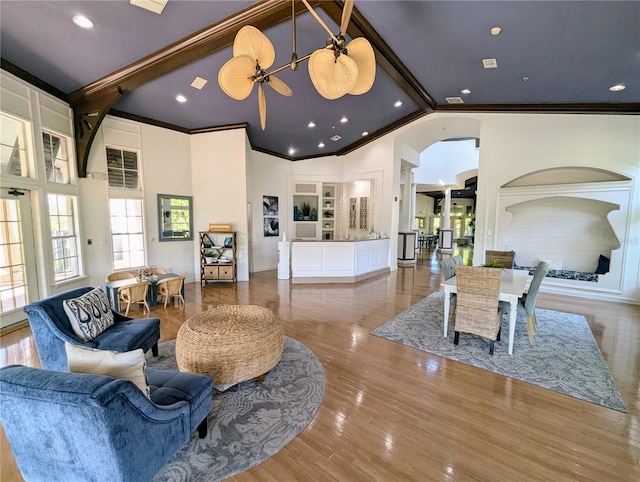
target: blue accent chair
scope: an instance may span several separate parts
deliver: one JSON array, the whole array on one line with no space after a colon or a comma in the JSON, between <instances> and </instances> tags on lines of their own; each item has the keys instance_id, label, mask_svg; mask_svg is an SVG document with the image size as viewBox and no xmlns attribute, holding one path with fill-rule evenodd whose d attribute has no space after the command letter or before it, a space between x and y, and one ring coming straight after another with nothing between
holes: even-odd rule
<instances>
[{"instance_id":1,"label":"blue accent chair","mask_svg":"<svg viewBox=\"0 0 640 482\"><path fill-rule=\"evenodd\" d=\"M155 357L158 353L157 343L160 337L160 318L147 318L135 319L113 312L115 323L110 327L91 341L84 341L75 334L63 306L63 300L77 298L91 291L93 287L84 287L66 291L32 303L23 308L27 314L43 368L50 370L67 371L67 359L64 343L67 342L89 348L122 352L126 352L141 348L146 353L150 348Z\"/></svg>"},{"instance_id":2,"label":"blue accent chair","mask_svg":"<svg viewBox=\"0 0 640 482\"><path fill-rule=\"evenodd\" d=\"M212 379L204 375L149 369L148 376L151 392L151 400L131 381L100 375L53 371L17 365L0 368L0 418L22 476L28 481L103 481L107 482L122 481L138 482L151 480L162 467L190 437L197 427L201 439L207 435L207 417L212 405Z\"/></svg>"}]
</instances>

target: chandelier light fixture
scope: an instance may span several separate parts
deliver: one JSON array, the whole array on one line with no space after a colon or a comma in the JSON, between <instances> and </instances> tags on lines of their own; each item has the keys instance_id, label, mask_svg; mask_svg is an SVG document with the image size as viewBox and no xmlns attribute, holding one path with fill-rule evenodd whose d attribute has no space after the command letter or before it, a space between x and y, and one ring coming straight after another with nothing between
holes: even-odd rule
<instances>
[{"instance_id":1,"label":"chandelier light fixture","mask_svg":"<svg viewBox=\"0 0 640 482\"><path fill-rule=\"evenodd\" d=\"M245 26L238 31L233 44L233 57L219 70L218 81L223 91L230 97L237 100L244 100L251 94L254 84L258 83L258 94L260 118L262 130L266 128L266 99L263 87L265 83L282 95L291 96L292 92L288 85L273 75L288 68L295 71L300 62L307 60L310 79L318 93L326 99L333 100L348 94L355 95L363 94L370 90L375 80L376 63L373 48L367 39L359 37L346 44L345 36L353 8L354 0L346 0L343 8L339 35L335 36L306 0L302 0L308 10L330 36L326 41L325 46L298 59L296 52L295 0L292 0L292 41L293 49L291 62L271 71L267 71L275 60L275 49L267 37L259 30L252 26Z\"/></svg>"}]
</instances>

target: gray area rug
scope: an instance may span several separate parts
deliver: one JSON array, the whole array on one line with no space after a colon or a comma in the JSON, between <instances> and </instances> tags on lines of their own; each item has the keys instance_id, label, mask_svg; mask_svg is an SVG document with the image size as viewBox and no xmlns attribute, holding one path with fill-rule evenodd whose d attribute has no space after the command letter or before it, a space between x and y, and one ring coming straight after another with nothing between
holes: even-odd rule
<instances>
[{"instance_id":1,"label":"gray area rug","mask_svg":"<svg viewBox=\"0 0 640 482\"><path fill-rule=\"evenodd\" d=\"M212 409L207 418L208 432L206 438L200 440L196 431L154 478L155 481L215 481L224 479L257 465L276 453L301 432L311 422L324 397L326 383L324 369L314 353L303 344L286 336L282 359L267 375L263 384L256 379L241 383L224 392L214 391ZM158 358L147 355L147 363L150 368L178 370L175 358L175 340L160 344Z\"/></svg>"},{"instance_id":2,"label":"gray area rug","mask_svg":"<svg viewBox=\"0 0 640 482\"><path fill-rule=\"evenodd\" d=\"M443 337L444 293L433 293L371 332L370 334L457 361L530 383L622 412L627 412L627 407L610 373L584 316L541 309L535 309L538 322L535 346L529 345L524 317L517 320L513 356L508 355L508 314L503 319L501 342L496 342L494 356L489 355L488 342L477 336L461 333L458 346L453 344L454 323L450 320L447 339Z\"/></svg>"}]
</instances>

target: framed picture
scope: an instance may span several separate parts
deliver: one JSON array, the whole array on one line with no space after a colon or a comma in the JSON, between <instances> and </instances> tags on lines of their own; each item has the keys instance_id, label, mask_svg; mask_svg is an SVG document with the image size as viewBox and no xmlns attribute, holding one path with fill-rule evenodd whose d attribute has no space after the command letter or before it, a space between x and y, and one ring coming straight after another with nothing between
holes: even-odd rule
<instances>
[{"instance_id":1,"label":"framed picture","mask_svg":"<svg viewBox=\"0 0 640 482\"><path fill-rule=\"evenodd\" d=\"M277 217L264 217L264 225L263 229L264 233L264 237L279 237L279 221Z\"/></svg>"},{"instance_id":2,"label":"framed picture","mask_svg":"<svg viewBox=\"0 0 640 482\"><path fill-rule=\"evenodd\" d=\"M193 234L192 223L193 215L192 196L157 194L159 236L159 242L172 241L180 241L193 240Z\"/></svg>"},{"instance_id":3,"label":"framed picture","mask_svg":"<svg viewBox=\"0 0 640 482\"><path fill-rule=\"evenodd\" d=\"M278 197L276 196L269 196L265 195L263 198L263 216L276 216L279 214Z\"/></svg>"}]
</instances>

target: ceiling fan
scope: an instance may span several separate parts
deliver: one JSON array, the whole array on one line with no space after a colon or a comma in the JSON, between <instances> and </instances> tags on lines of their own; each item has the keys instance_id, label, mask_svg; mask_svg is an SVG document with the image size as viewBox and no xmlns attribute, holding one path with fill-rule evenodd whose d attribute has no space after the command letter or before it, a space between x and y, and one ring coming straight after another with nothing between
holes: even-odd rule
<instances>
[{"instance_id":1,"label":"ceiling fan","mask_svg":"<svg viewBox=\"0 0 640 482\"><path fill-rule=\"evenodd\" d=\"M346 94L359 95L368 91L374 83L376 66L374 51L368 40L362 37L354 39L346 45L345 36L353 8L354 0L346 0L343 9L339 34L335 36L306 0L302 0L308 10L329 34L325 47L301 58L297 57L296 50L295 7L292 1L293 49L291 62L270 72L266 71L275 61L275 50L268 38L253 26L246 26L240 29L233 42L233 57L219 70L218 81L223 91L233 99L244 100L250 95L254 84L258 83L258 94L261 126L263 131L266 126L266 99L262 84L267 83L277 92L286 96L292 96L292 90L274 74L289 67L295 71L299 62L309 59L309 74L313 84L319 94L332 101Z\"/></svg>"}]
</instances>

